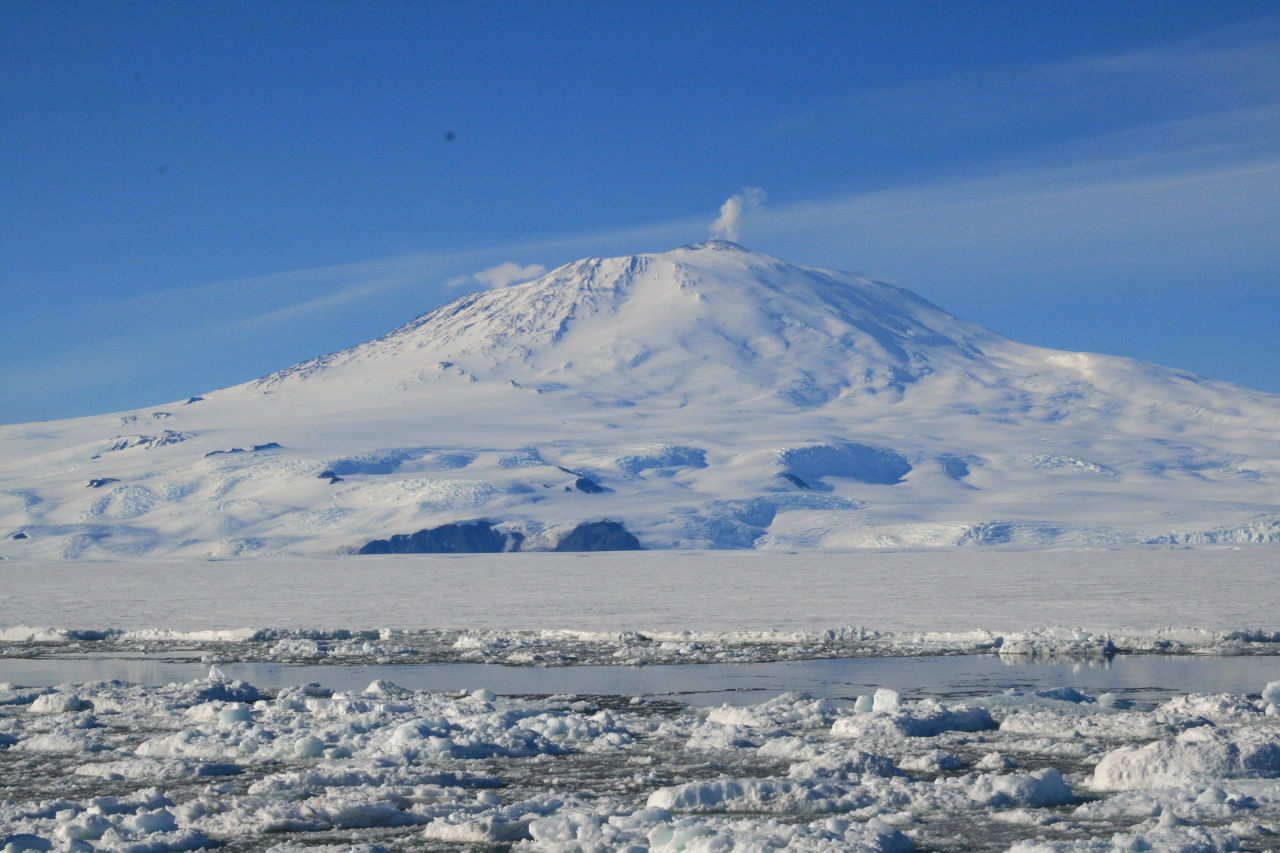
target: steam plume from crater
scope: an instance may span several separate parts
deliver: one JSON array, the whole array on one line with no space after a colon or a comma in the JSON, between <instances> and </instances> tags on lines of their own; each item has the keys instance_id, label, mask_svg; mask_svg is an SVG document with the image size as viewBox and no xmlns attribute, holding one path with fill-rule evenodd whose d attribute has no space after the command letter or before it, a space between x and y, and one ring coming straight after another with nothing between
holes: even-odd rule
<instances>
[{"instance_id":1,"label":"steam plume from crater","mask_svg":"<svg viewBox=\"0 0 1280 853\"><path fill-rule=\"evenodd\" d=\"M711 238L737 241L740 236L743 219L752 211L762 206L766 196L764 189L754 187L745 187L738 193L732 196L722 204L718 217L711 225Z\"/></svg>"}]
</instances>

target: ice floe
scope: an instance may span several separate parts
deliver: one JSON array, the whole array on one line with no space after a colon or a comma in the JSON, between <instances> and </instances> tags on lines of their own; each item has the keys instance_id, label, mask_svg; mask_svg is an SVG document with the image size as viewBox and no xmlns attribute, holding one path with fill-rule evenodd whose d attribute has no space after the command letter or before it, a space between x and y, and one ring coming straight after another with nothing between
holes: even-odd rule
<instances>
[{"instance_id":1,"label":"ice floe","mask_svg":"<svg viewBox=\"0 0 1280 853\"><path fill-rule=\"evenodd\" d=\"M833 700L790 692L754 705L701 708L625 697L511 697L480 689L450 693L411 690L382 678L351 692L310 684L271 691L227 678L214 666L208 678L151 687L116 681L29 688L0 684L1 851L188 851L226 844L245 851L467 850L479 845L508 845L514 851L904 851L918 849L997 851L1248 850L1271 847L1280 833L1280 719L1268 713L1280 684L1260 685L1260 694L1189 695L1123 708L1069 688L976 697L960 703L881 689L856 700Z\"/></svg>"}]
</instances>

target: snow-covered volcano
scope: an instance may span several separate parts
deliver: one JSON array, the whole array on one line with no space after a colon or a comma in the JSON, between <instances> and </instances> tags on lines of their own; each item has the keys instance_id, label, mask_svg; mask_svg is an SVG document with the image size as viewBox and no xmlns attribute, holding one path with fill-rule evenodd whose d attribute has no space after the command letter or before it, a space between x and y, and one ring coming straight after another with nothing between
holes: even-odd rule
<instances>
[{"instance_id":1,"label":"snow-covered volcano","mask_svg":"<svg viewBox=\"0 0 1280 853\"><path fill-rule=\"evenodd\" d=\"M938 369L966 369L982 358L982 348L1000 340L984 329L964 323L902 289L840 273L796 267L727 242L716 241L684 247L665 254L577 261L523 286L469 294L377 340L282 371L263 380L267 385L324 376L372 375L369 366L379 362L378 375L399 380L426 367L459 370L478 379L513 382L537 389L596 391L626 404L672 407L691 403L777 408L766 402L776 398L784 409L811 408L850 394L896 391Z\"/></svg>"},{"instance_id":2,"label":"snow-covered volcano","mask_svg":"<svg viewBox=\"0 0 1280 853\"><path fill-rule=\"evenodd\" d=\"M720 240L651 255L576 261L527 284L463 296L377 339L240 385L163 406L114 415L0 428L0 555L16 557L334 553L397 535L481 520L417 539L537 549L592 547L591 522L617 521L645 547L819 549L1007 544L1023 546L1280 541L1280 397L1129 359L1044 349L1015 342L949 314L906 290L845 273L795 266Z\"/></svg>"}]
</instances>

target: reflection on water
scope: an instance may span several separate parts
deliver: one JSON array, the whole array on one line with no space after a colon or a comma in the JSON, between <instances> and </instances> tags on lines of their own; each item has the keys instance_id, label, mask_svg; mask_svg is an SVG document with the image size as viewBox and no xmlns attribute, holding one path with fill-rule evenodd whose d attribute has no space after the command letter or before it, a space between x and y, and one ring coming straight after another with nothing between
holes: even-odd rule
<instances>
[{"instance_id":1,"label":"reflection on water","mask_svg":"<svg viewBox=\"0 0 1280 853\"><path fill-rule=\"evenodd\" d=\"M905 698L986 696L1009 689L1024 691L1069 686L1092 696L1109 691L1139 700L1158 701L1184 693L1258 693L1267 682L1280 679L1280 657L1127 656L1085 662L1045 661L972 655L898 658L861 658L737 664L697 664L644 666L510 667L480 664L318 665L254 662L218 664L227 677L245 680L263 689L317 682L335 690L358 690L381 678L411 689L450 691L486 688L503 695L543 694L626 695L666 697L693 704L754 704L786 691L801 691L817 696L850 699L883 686L901 691ZM123 657L0 659L0 681L31 686L114 679L152 685L187 681L207 675L208 665L197 662Z\"/></svg>"}]
</instances>

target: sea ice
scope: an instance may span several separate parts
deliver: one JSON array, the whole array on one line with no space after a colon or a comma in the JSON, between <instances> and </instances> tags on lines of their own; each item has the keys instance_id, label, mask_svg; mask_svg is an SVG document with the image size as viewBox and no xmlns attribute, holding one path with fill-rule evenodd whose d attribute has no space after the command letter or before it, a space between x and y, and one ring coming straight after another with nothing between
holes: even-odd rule
<instances>
[{"instance_id":1,"label":"sea ice","mask_svg":"<svg viewBox=\"0 0 1280 853\"><path fill-rule=\"evenodd\" d=\"M414 849L465 850L476 845L507 844L517 851L799 851L885 853L921 848L987 851L1233 850L1266 847L1280 831L1280 726L1256 698L1229 694L1177 697L1159 705L1117 710L1075 691L977 697L966 706L882 690L859 711L852 703L790 693L747 707L698 708L618 697L516 698L481 689L452 693L414 691L380 679L361 691L342 692L311 684L270 692L223 676L155 687L101 681L33 691L0 684L0 764L7 786L0 807L0 850L72 853L190 850L229 844L244 851L346 850Z\"/></svg>"}]
</instances>

